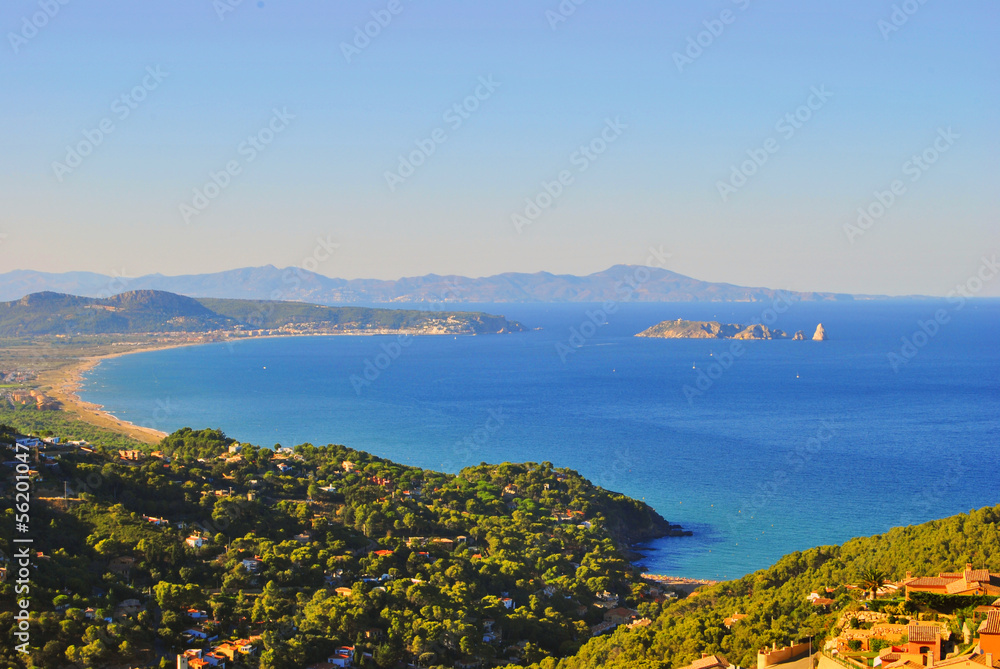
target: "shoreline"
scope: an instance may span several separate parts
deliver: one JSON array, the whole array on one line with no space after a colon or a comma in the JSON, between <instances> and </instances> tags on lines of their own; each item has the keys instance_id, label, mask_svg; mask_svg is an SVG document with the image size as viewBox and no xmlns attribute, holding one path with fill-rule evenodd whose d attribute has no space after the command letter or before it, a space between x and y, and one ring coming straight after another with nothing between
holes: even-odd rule
<instances>
[{"instance_id":1,"label":"shoreline","mask_svg":"<svg viewBox=\"0 0 1000 669\"><path fill-rule=\"evenodd\" d=\"M134 349L78 358L63 367L40 374L38 378L39 386L46 388L49 395L60 403L59 411L72 415L82 421L95 426L115 431L149 445L156 445L167 433L120 419L104 409L102 405L85 401L80 396L80 389L83 382L83 375L94 368L103 361L132 354L192 346L210 342L185 342L183 343L165 343L161 345L150 344L137 346Z\"/></svg>"},{"instance_id":2,"label":"shoreline","mask_svg":"<svg viewBox=\"0 0 1000 669\"><path fill-rule=\"evenodd\" d=\"M687 595L691 595L700 588L717 584L721 581L655 574L643 573L640 579L661 585L670 587L674 590L683 592Z\"/></svg>"},{"instance_id":3,"label":"shoreline","mask_svg":"<svg viewBox=\"0 0 1000 669\"><path fill-rule=\"evenodd\" d=\"M46 388L46 392L61 404L59 410L91 425L114 431L151 446L157 445L168 433L121 419L106 411L103 405L83 400L79 394L85 375L104 361L134 354L221 343L235 340L221 339L203 341L143 343L132 346L122 345L128 349L95 355L87 355L71 359L64 366L41 373L37 379L39 387ZM640 579L669 586L676 590L690 594L701 587L715 584L719 581L657 574L643 573ZM234 341L261 339L348 335L358 336L358 333L312 333L308 334L274 334L243 338ZM408 333L376 333L382 336ZM445 333L436 333L428 336L440 336Z\"/></svg>"},{"instance_id":4,"label":"shoreline","mask_svg":"<svg viewBox=\"0 0 1000 669\"><path fill-rule=\"evenodd\" d=\"M203 345L265 339L328 336L446 336L454 333L433 332L379 331L369 332L328 332L262 335L249 337L208 339L201 341L170 342L138 344L125 350L70 359L65 366L39 373L37 386L44 389L48 395L60 403L59 410L91 425L114 431L149 445L158 444L168 433L140 425L117 417L105 410L104 406L83 400L80 396L80 388L83 382L83 375L104 361L133 354ZM460 336L475 336L475 333L464 333Z\"/></svg>"}]
</instances>

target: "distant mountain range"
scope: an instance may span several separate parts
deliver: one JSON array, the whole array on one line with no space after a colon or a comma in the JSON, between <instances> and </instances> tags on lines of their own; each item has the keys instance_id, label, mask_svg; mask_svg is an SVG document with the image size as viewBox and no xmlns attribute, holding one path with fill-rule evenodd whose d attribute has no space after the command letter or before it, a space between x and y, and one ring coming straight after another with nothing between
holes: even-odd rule
<instances>
[{"instance_id":1,"label":"distant mountain range","mask_svg":"<svg viewBox=\"0 0 1000 669\"><path fill-rule=\"evenodd\" d=\"M43 335L68 335L229 332L247 335L276 334L494 334L525 331L524 326L503 317L475 312L445 312L357 307L330 307L298 302L241 300L208 298L197 299L163 291L141 290L122 293L106 298L91 298L51 292L34 293L14 301L0 303L0 337L25 337Z\"/></svg>"},{"instance_id":2,"label":"distant mountain range","mask_svg":"<svg viewBox=\"0 0 1000 669\"><path fill-rule=\"evenodd\" d=\"M771 301L780 293L802 300L846 300L869 297L834 293L784 291L701 281L665 269L620 265L587 276L557 275L546 272L532 273L507 273L480 278L431 274L394 280L357 279L351 280L332 278L297 268L280 269L270 265L206 274L175 276L152 274L136 278L117 278L89 272L50 273L27 270L16 270L0 275L0 300L15 300L34 292L49 291L93 297L107 297L121 292L139 290L158 290L194 297L230 298L299 301L325 305L368 304L402 302L442 304L451 303L644 301L649 302L703 301L742 302Z\"/></svg>"}]
</instances>

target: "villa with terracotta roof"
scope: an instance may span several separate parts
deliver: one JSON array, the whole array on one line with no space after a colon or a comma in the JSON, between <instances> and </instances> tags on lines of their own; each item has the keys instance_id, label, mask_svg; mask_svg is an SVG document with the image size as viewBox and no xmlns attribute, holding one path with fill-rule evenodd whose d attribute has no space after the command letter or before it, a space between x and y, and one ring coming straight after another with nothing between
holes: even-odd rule
<instances>
[{"instance_id":1,"label":"villa with terracotta roof","mask_svg":"<svg viewBox=\"0 0 1000 669\"><path fill-rule=\"evenodd\" d=\"M735 613L730 617L726 618L723 622L727 629L729 629L735 624L740 621L748 617L748 614Z\"/></svg>"},{"instance_id":2,"label":"villa with terracotta roof","mask_svg":"<svg viewBox=\"0 0 1000 669\"><path fill-rule=\"evenodd\" d=\"M968 654L941 661L933 664L934 669L947 667L951 669L996 669L1000 666L1000 662L993 655L973 652ZM886 661L879 665L884 669L925 669L926 665L912 659L903 658L890 663ZM893 654L887 654L883 657L888 660Z\"/></svg>"},{"instance_id":3,"label":"villa with terracotta roof","mask_svg":"<svg viewBox=\"0 0 1000 669\"><path fill-rule=\"evenodd\" d=\"M908 641L905 654L910 655L925 656L931 653L935 663L942 659L942 630L934 625L923 625L916 623L911 623L907 628Z\"/></svg>"},{"instance_id":4,"label":"villa with terracotta roof","mask_svg":"<svg viewBox=\"0 0 1000 669\"><path fill-rule=\"evenodd\" d=\"M980 637L979 647L982 652L991 654L1000 661L1000 610L989 611L986 619L981 625L978 630Z\"/></svg>"},{"instance_id":5,"label":"villa with terracotta roof","mask_svg":"<svg viewBox=\"0 0 1000 669\"><path fill-rule=\"evenodd\" d=\"M913 577L909 571L902 584L905 588L907 597L914 592L925 592L948 595L1000 595L1000 574L991 573L988 569L974 569L970 562L963 572L955 573L941 572L937 577Z\"/></svg>"}]
</instances>

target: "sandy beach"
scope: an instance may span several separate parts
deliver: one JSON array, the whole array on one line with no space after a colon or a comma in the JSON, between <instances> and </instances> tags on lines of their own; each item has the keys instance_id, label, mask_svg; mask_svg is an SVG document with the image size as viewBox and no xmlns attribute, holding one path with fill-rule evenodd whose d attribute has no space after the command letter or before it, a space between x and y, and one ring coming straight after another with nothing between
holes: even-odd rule
<instances>
[{"instance_id":1,"label":"sandy beach","mask_svg":"<svg viewBox=\"0 0 1000 669\"><path fill-rule=\"evenodd\" d=\"M118 418L104 410L103 406L82 400L79 395L83 374L105 360L138 353L214 343L225 340L213 338L207 338L195 341L144 343L127 349L99 355L79 357L58 368L40 372L37 385L49 396L61 403L61 410L87 423L124 434L147 444L157 444L168 433L137 425ZM401 334L439 336L452 333L427 332L401 329L397 330L374 330L260 335L251 339L259 339L326 336L361 336Z\"/></svg>"},{"instance_id":2,"label":"sandy beach","mask_svg":"<svg viewBox=\"0 0 1000 669\"><path fill-rule=\"evenodd\" d=\"M95 426L116 431L147 444L157 444L167 433L122 420L105 411L103 406L81 400L79 392L84 373L92 369L102 361L136 353L195 345L203 342L185 343L168 343L138 346L133 349L95 356L82 357L60 368L44 372L38 376L39 385L53 398L62 404L61 410Z\"/></svg>"}]
</instances>

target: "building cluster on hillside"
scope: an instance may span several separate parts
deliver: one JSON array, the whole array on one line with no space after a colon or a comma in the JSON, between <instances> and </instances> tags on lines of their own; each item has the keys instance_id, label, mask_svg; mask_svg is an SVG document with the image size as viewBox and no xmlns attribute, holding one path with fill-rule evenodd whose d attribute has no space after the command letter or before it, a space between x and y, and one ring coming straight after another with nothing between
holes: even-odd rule
<instances>
[{"instance_id":1,"label":"building cluster on hillside","mask_svg":"<svg viewBox=\"0 0 1000 669\"><path fill-rule=\"evenodd\" d=\"M918 620L910 615L899 618L888 613L868 610L845 613L840 620L842 631L838 636L828 641L825 650L832 656L838 656L841 663L856 668L911 669L948 666L957 669L973 669L984 666L1000 668L1000 597L990 604L973 608L975 618L984 617L981 624L972 629L967 620L961 635L956 636L950 628L948 616L935 620ZM1000 596L1000 574L966 564L962 572L943 572L935 576L914 576L908 572L902 581L884 584L878 591L882 596L897 597L903 594L908 601L917 593L954 597ZM857 661L857 654L867 654L868 662Z\"/></svg>"},{"instance_id":2,"label":"building cluster on hillside","mask_svg":"<svg viewBox=\"0 0 1000 669\"><path fill-rule=\"evenodd\" d=\"M819 650L818 669L1000 669L1000 575L967 563L961 572L942 572L935 576L914 576L908 572L900 582L886 582L875 589L879 599L894 599L901 604L918 592L953 597L999 597L989 604L971 608L974 616L965 622L961 634L956 634L950 626L953 616L927 614L935 620L918 619L915 615L895 615L888 612L864 609L843 611L838 622L840 633ZM781 648L761 649L757 655L757 669L811 669L815 666L811 641ZM741 669L721 655L703 654L701 658L680 669ZM806 598L817 609L828 610L836 604L835 595L841 587L829 587L809 594ZM730 630L748 616L737 611L724 620L725 627ZM863 589L856 585L841 586L848 591L863 596Z\"/></svg>"},{"instance_id":3,"label":"building cluster on hillside","mask_svg":"<svg viewBox=\"0 0 1000 669\"><path fill-rule=\"evenodd\" d=\"M34 404L36 409L45 411L58 409L61 405L59 401L47 395L36 388L12 388L1 391L0 397L14 406ZM10 370L0 369L0 383L7 385L20 385L32 382L38 376L37 372L30 370Z\"/></svg>"},{"instance_id":4,"label":"building cluster on hillside","mask_svg":"<svg viewBox=\"0 0 1000 669\"><path fill-rule=\"evenodd\" d=\"M177 669L204 669L210 667L214 669L226 669L227 663L234 663L242 656L253 656L256 651L254 644L260 637L259 636L222 642L214 645L208 645L202 648L192 648L176 656ZM204 639L208 637L198 634L193 634L194 639ZM204 613L195 610L195 614Z\"/></svg>"},{"instance_id":5,"label":"building cluster on hillside","mask_svg":"<svg viewBox=\"0 0 1000 669\"><path fill-rule=\"evenodd\" d=\"M934 577L914 577L908 571L905 578L900 585L905 588L907 597L916 592L923 592L947 595L988 596L1000 596L1000 574L991 572L987 569L974 569L972 564L967 564L964 571L955 573L943 572Z\"/></svg>"},{"instance_id":6,"label":"building cluster on hillside","mask_svg":"<svg viewBox=\"0 0 1000 669\"><path fill-rule=\"evenodd\" d=\"M325 661L310 665L305 669L328 669L350 667L354 665L356 650L354 646L343 646L336 649L332 655ZM370 653L362 653L362 656L368 658L372 657Z\"/></svg>"}]
</instances>

